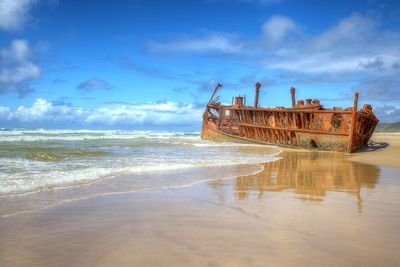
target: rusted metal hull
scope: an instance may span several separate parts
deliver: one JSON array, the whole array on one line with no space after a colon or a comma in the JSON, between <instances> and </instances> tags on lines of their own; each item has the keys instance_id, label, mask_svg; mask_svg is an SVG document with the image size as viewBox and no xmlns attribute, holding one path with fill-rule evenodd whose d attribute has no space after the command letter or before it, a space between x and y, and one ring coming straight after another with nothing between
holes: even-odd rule
<instances>
[{"instance_id":1,"label":"rusted metal hull","mask_svg":"<svg viewBox=\"0 0 400 267\"><path fill-rule=\"evenodd\" d=\"M251 143L270 145L276 145L284 147L297 148L313 149L317 150L338 151L344 152L347 151L348 138L341 136L320 136L319 134L303 133L297 133L295 139L298 141L290 142L285 142L273 141L273 138L270 139L266 138L248 138L244 136L237 135L233 135L220 130L213 128L211 128L207 125L202 127L201 136L202 139L207 140L219 142L228 142ZM280 131L275 131L274 135L279 139ZM310 144L311 140L314 140L315 144Z\"/></svg>"},{"instance_id":2,"label":"rusted metal hull","mask_svg":"<svg viewBox=\"0 0 400 267\"><path fill-rule=\"evenodd\" d=\"M214 128L209 125L203 125L201 133L201 139L219 142L229 142L252 143L262 144L269 145L276 145L284 147L298 148L313 149L333 151L347 151L348 138L344 136L320 136L319 134L305 133L297 133L293 139L297 141L290 142L285 141L281 142L280 143L279 138L287 138L288 135L278 130L272 130L266 131L271 133L271 135L275 135L275 139L278 139L274 143L274 137L270 138L260 138L256 137L254 138L231 134ZM311 140L314 140L315 144L310 144Z\"/></svg>"},{"instance_id":3,"label":"rusted metal hull","mask_svg":"<svg viewBox=\"0 0 400 267\"><path fill-rule=\"evenodd\" d=\"M261 108L240 105L240 101L232 105L223 105L211 102L207 105L204 113L201 134L202 139L217 141L251 142L265 144L275 144L280 146L343 152L352 152L367 144L376 126L379 121L372 112L372 108L367 104L359 111L357 111L358 93L356 95L353 108L345 109L323 109L318 100L313 104L309 101L308 106L296 106L292 108Z\"/></svg>"}]
</instances>

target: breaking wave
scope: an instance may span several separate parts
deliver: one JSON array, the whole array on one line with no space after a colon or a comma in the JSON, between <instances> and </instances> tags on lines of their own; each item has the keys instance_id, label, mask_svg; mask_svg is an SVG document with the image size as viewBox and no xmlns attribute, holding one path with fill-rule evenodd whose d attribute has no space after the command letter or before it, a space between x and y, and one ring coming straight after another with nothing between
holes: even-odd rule
<instances>
[{"instance_id":1,"label":"breaking wave","mask_svg":"<svg viewBox=\"0 0 400 267\"><path fill-rule=\"evenodd\" d=\"M143 173L160 172L198 167L223 166L268 162L278 159L277 154L279 150L271 146L228 143L215 143L201 140L197 132L163 132L141 131L102 131L80 130L11 130L1 129L0 134L0 196L13 195L46 190L58 187L81 185L122 175Z\"/></svg>"}]
</instances>

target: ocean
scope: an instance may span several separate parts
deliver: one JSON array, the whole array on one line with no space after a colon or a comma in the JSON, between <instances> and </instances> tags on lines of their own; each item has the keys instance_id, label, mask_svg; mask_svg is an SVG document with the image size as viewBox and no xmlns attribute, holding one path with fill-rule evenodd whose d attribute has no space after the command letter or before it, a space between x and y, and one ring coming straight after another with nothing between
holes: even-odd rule
<instances>
[{"instance_id":1,"label":"ocean","mask_svg":"<svg viewBox=\"0 0 400 267\"><path fill-rule=\"evenodd\" d=\"M146 174L147 179L151 179L152 175L159 177L168 177L168 173L175 170L188 170L192 168L204 168L222 166L230 166L268 162L278 159L277 151L261 145L238 144L234 143L217 143L201 140L198 132L171 132L106 130L102 131L86 130L37 130L4 129L0 131L0 196L12 196L30 193L47 191L60 188L81 186L112 178L130 175ZM158 179L159 187L164 186L163 179Z\"/></svg>"}]
</instances>

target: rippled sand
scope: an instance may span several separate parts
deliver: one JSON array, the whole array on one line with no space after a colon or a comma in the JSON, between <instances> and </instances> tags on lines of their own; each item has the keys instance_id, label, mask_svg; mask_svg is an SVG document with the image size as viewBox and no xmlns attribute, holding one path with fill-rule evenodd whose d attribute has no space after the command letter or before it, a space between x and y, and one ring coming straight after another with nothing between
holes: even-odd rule
<instances>
[{"instance_id":1,"label":"rippled sand","mask_svg":"<svg viewBox=\"0 0 400 267\"><path fill-rule=\"evenodd\" d=\"M187 187L108 195L75 201L45 209L0 219L0 266L400 266L400 163L392 160L390 164L384 164L385 160L399 155L400 148L395 144L382 149L355 155L335 153L300 151L285 151L281 160L264 164L264 170L254 175L242 176L232 179L208 181ZM367 164L362 162L370 162L372 156L377 164Z\"/></svg>"}]
</instances>

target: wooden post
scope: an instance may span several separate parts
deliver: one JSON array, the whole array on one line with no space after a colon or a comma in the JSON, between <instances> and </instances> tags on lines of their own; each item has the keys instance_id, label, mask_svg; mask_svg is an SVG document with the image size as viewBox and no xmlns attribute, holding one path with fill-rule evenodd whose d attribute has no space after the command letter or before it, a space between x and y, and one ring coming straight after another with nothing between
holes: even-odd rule
<instances>
[{"instance_id":1,"label":"wooden post","mask_svg":"<svg viewBox=\"0 0 400 267\"><path fill-rule=\"evenodd\" d=\"M352 153L354 142L354 135L355 127L357 116L357 112L358 98L359 94L357 91L354 96L354 100L352 112L351 123L349 135L348 150L348 152Z\"/></svg>"}]
</instances>

